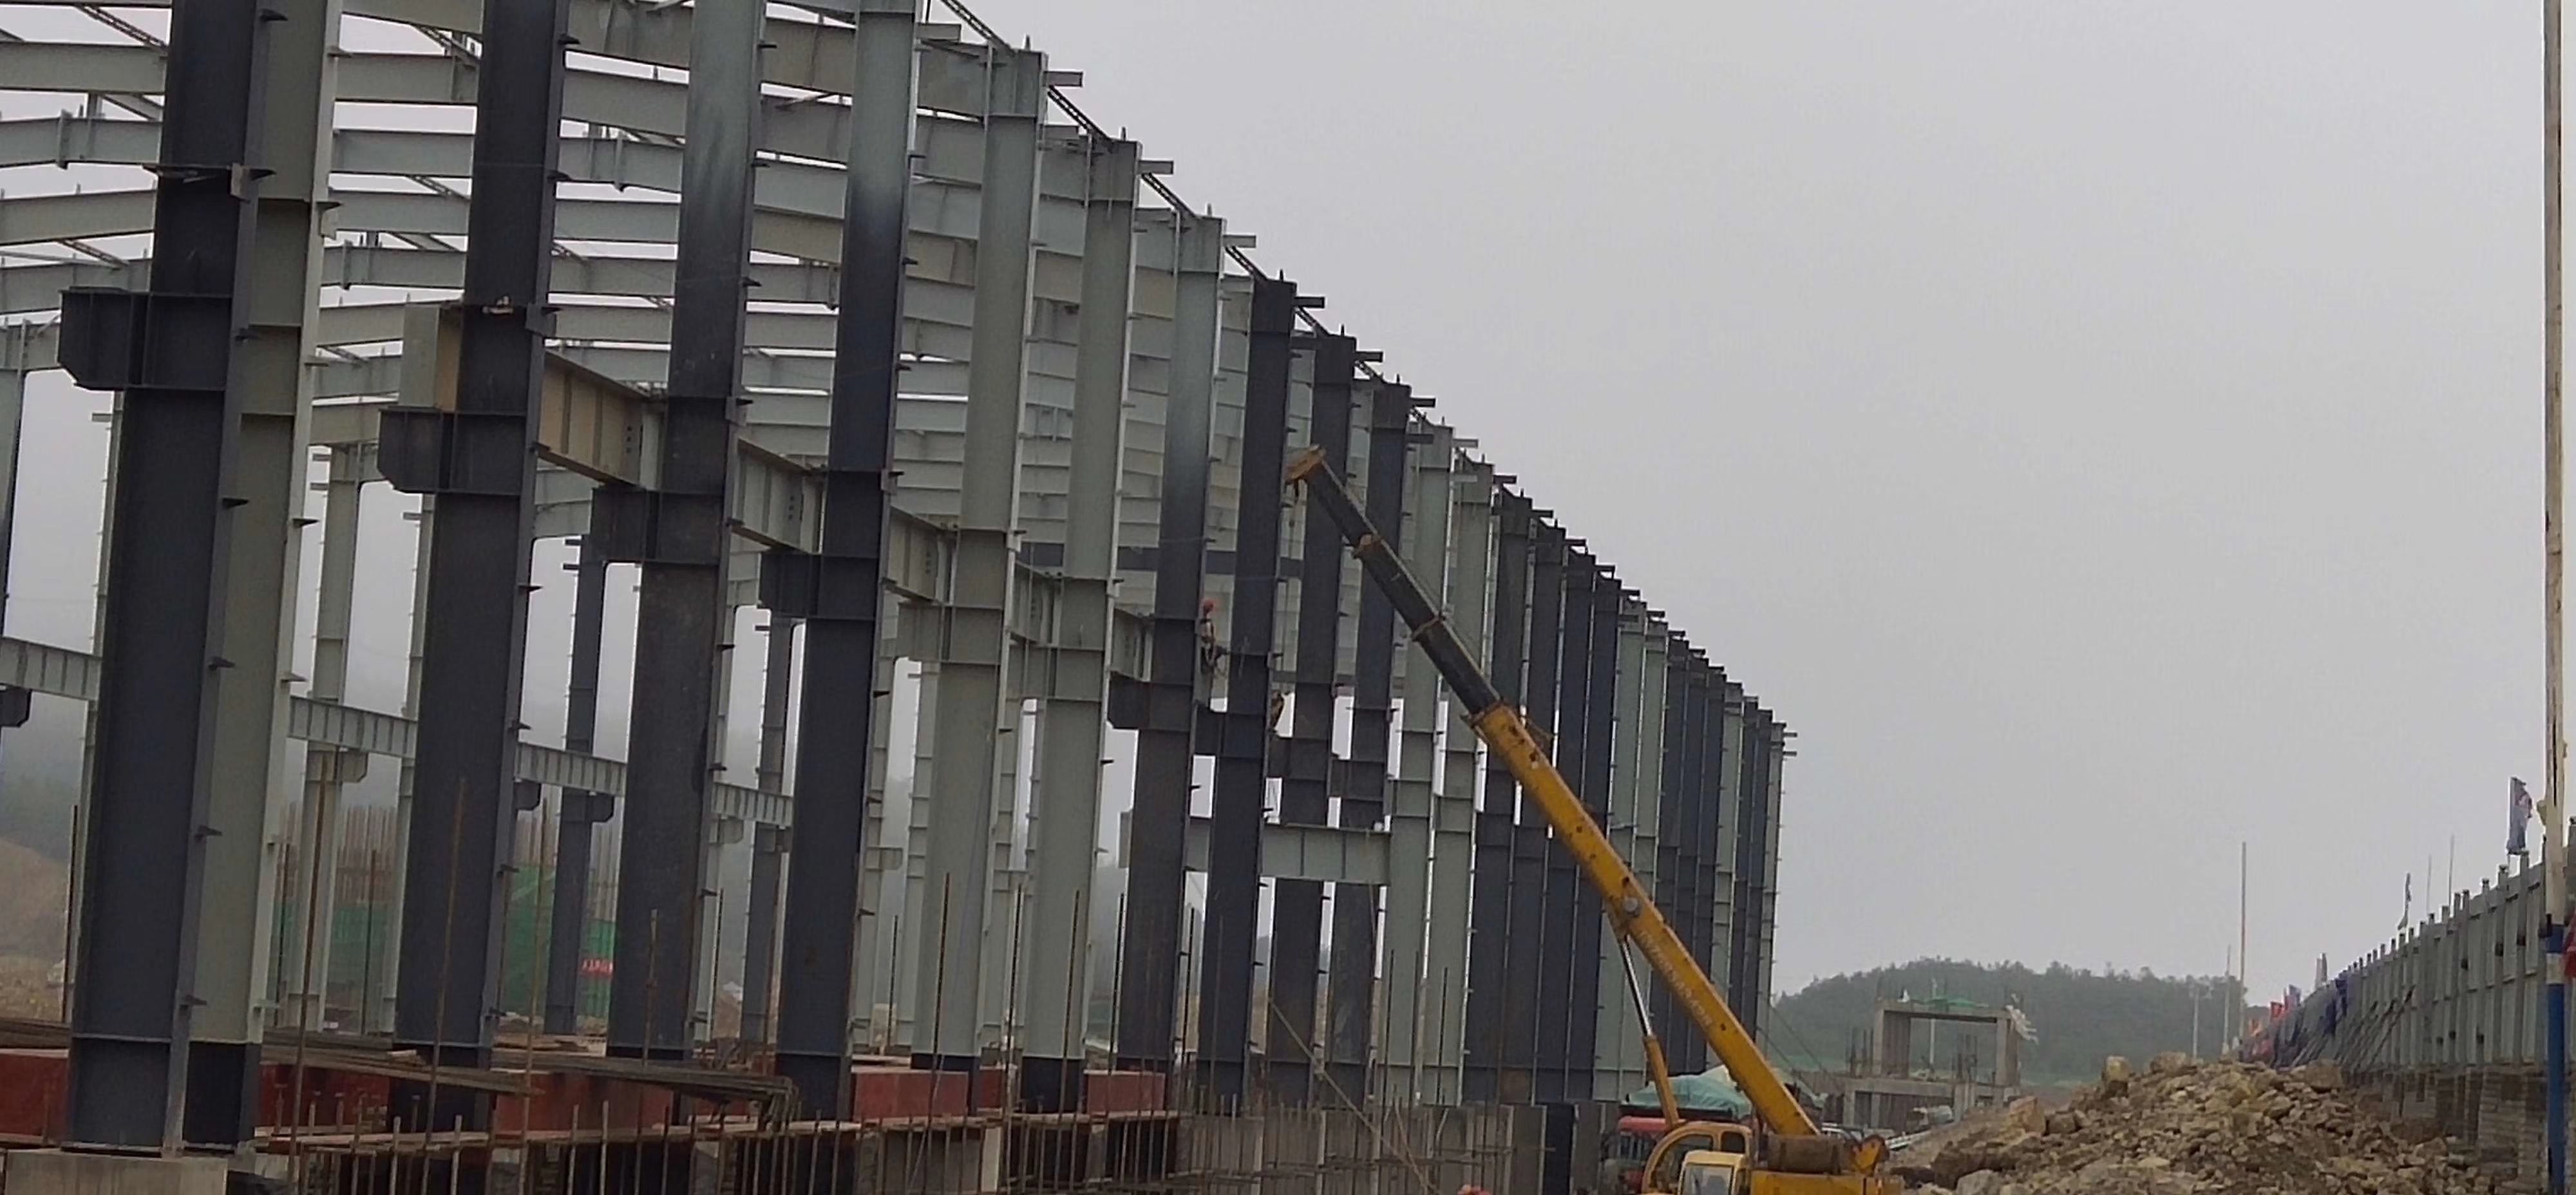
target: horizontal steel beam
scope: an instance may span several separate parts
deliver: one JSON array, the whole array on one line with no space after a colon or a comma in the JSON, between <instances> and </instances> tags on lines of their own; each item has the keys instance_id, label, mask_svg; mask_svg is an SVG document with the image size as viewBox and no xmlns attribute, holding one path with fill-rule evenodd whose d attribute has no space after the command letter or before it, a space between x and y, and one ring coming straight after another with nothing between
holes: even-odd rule
<instances>
[{"instance_id":1,"label":"horizontal steel beam","mask_svg":"<svg viewBox=\"0 0 2576 1195\"><path fill-rule=\"evenodd\" d=\"M1388 836L1385 832L1324 826L1288 825L1265 822L1262 827L1261 872L1265 878L1374 885L1384 885L1389 875ZM1188 870L1207 871L1209 818L1193 815L1185 829L1184 862ZM1128 866L1128 848L1133 828L1131 813L1121 812L1118 866Z\"/></svg>"},{"instance_id":2,"label":"horizontal steel beam","mask_svg":"<svg viewBox=\"0 0 2576 1195\"><path fill-rule=\"evenodd\" d=\"M417 726L410 718L296 696L290 703L287 734L295 740L400 759L412 758ZM100 667L97 656L15 638L0 638L0 684L83 702L96 700ZM619 761L523 742L519 745L516 775L519 780L578 790L622 795L626 767ZM789 804L785 796L736 785L718 784L715 807L718 815L775 825L787 825Z\"/></svg>"}]
</instances>

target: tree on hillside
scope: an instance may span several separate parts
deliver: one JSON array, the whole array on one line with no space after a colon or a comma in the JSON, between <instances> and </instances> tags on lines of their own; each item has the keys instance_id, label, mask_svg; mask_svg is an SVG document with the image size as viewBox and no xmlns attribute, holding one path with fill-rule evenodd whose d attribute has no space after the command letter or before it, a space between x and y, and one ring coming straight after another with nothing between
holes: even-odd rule
<instances>
[{"instance_id":1,"label":"tree on hillside","mask_svg":"<svg viewBox=\"0 0 2576 1195\"><path fill-rule=\"evenodd\" d=\"M2038 1037L2022 1047L2025 1079L2036 1082L2078 1081L2095 1075L2104 1056L2116 1054L2143 1061L2162 1051L2191 1049L2196 998L2201 1052L2207 1056L2222 1045L2232 1009L2244 1006L2234 979L2159 976L2150 971L2089 970L2054 962L2041 971L2017 963L1985 964L1947 959L1924 960L1821 979L1778 1001L1770 1013L1769 1047L1782 1062L1800 1070L1844 1071L1855 1054L1865 1059L1872 1018L1879 1000L1947 998L2023 1009ZM1913 1065L1945 1072L1955 1061L1949 1035L1933 1057L1931 1035L1917 1031ZM1981 1044L1980 1064L1991 1062L1991 1044Z\"/></svg>"}]
</instances>

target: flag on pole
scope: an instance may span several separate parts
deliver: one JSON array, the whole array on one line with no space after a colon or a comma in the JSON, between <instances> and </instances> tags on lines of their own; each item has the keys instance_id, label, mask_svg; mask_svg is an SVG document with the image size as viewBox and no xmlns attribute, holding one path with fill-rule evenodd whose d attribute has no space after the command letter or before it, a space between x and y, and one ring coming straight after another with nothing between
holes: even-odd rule
<instances>
[{"instance_id":1,"label":"flag on pole","mask_svg":"<svg viewBox=\"0 0 2576 1195\"><path fill-rule=\"evenodd\" d=\"M2507 846L2508 853L2520 856L2527 854L2526 824L2533 813L2533 800L2522 780L2511 777L2509 793L2509 822Z\"/></svg>"}]
</instances>

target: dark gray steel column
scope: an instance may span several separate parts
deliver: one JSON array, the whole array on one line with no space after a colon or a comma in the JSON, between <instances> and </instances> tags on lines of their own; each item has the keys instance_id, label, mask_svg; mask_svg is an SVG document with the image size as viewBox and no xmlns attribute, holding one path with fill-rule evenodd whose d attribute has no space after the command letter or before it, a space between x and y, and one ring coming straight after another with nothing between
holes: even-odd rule
<instances>
[{"instance_id":1,"label":"dark gray steel column","mask_svg":"<svg viewBox=\"0 0 2576 1195\"><path fill-rule=\"evenodd\" d=\"M711 790L715 778L719 660L732 617L725 590L731 488L741 410L738 380L741 360L765 7L757 4L711 4L693 10L663 437L656 488L604 488L593 498L593 532L611 561L641 565L607 1048L611 1055L676 1061L689 1055L698 976Z\"/></svg>"},{"instance_id":2,"label":"dark gray steel column","mask_svg":"<svg viewBox=\"0 0 2576 1195\"><path fill-rule=\"evenodd\" d=\"M1718 719L1721 684L1713 675L1704 656L1695 654L1690 696L1693 707L1689 764L1679 812L1681 841L1677 860L1676 915L1684 926L1684 942L1716 982L1723 986L1724 946L1711 947L1704 913L1710 904L1703 883L1708 821L1712 813L1712 794L1718 781L1717 758L1710 752ZM1695 1028L1688 1040L1688 1059L1695 1070L1706 1065L1708 1044Z\"/></svg>"},{"instance_id":3,"label":"dark gray steel column","mask_svg":"<svg viewBox=\"0 0 2576 1195\"><path fill-rule=\"evenodd\" d=\"M1656 868L1651 894L1659 909L1677 910L1683 823L1680 805L1690 768L1693 719L1689 691L1694 672L1687 637L1673 631L1668 638L1668 662L1662 693L1661 769L1655 798L1658 803L1658 835L1656 841ZM1678 1066L1697 1030L1682 1015L1669 985L1654 977L1649 991L1652 1017L1666 1045L1668 1061Z\"/></svg>"},{"instance_id":4,"label":"dark gray steel column","mask_svg":"<svg viewBox=\"0 0 2576 1195\"><path fill-rule=\"evenodd\" d=\"M589 915L587 903L596 826L613 814L615 801L607 795L577 790L559 792L558 835L551 896L544 1028L550 1034L569 1035L578 1031L583 963ZM576 575L564 742L567 750L587 754L594 751L608 560L595 541L585 535L578 544L576 561L564 567Z\"/></svg>"},{"instance_id":5,"label":"dark gray steel column","mask_svg":"<svg viewBox=\"0 0 2576 1195\"><path fill-rule=\"evenodd\" d=\"M1586 745L1579 790L1597 825L1613 825L1612 799L1614 735L1627 728L1615 727L1620 683L1620 611L1628 593L1605 564L1599 568L1592 585L1587 646L1589 652ZM1567 1052L1569 1076L1566 1096L1577 1101L1596 1097L1595 1069L1601 1008L1604 911L1599 896L1587 882L1577 886L1574 943L1568 969L1572 987ZM1624 990L1613 994L1624 1000Z\"/></svg>"},{"instance_id":6,"label":"dark gray steel column","mask_svg":"<svg viewBox=\"0 0 2576 1195\"><path fill-rule=\"evenodd\" d=\"M1278 810L1281 824L1318 826L1330 824L1344 557L1337 528L1326 518L1305 519L1297 593L1296 678ZM1317 1004L1324 888L1320 882L1282 878L1273 882L1268 1017L1264 1040L1266 1094L1272 1103L1294 1106L1309 1102L1315 1062L1307 1048L1324 1049ZM1349 337L1316 336L1308 438L1340 475L1347 475L1351 441L1356 345Z\"/></svg>"},{"instance_id":7,"label":"dark gray steel column","mask_svg":"<svg viewBox=\"0 0 2576 1195\"><path fill-rule=\"evenodd\" d=\"M811 557L772 555L763 561L763 602L773 613L806 621L802 700L781 957L777 1066L810 1112L840 1116L847 1109L852 991L872 991L853 956L854 923L861 914L859 878L873 722L884 544L889 510L913 100L915 6L911 0L861 0L855 5L857 82L852 102L841 274L820 554Z\"/></svg>"},{"instance_id":8,"label":"dark gray steel column","mask_svg":"<svg viewBox=\"0 0 2576 1195\"><path fill-rule=\"evenodd\" d=\"M1127 892L1120 950L1115 1056L1119 1067L1170 1070L1174 1061L1186 875L1184 849L1193 778L1200 650L1197 630L1203 591L1223 223L1212 218L1175 213L1173 339L1162 451L1150 677L1145 687L1133 787Z\"/></svg>"},{"instance_id":9,"label":"dark gray steel column","mask_svg":"<svg viewBox=\"0 0 2576 1195\"><path fill-rule=\"evenodd\" d=\"M762 791L776 793L786 792L786 764L798 620L772 614L765 630L765 663L757 764L755 768L756 784Z\"/></svg>"},{"instance_id":10,"label":"dark gray steel column","mask_svg":"<svg viewBox=\"0 0 2576 1195\"><path fill-rule=\"evenodd\" d=\"M1471 895L1465 1028L1465 1099L1476 1103L1505 1100L1501 1077L1514 1055L1509 1017L1515 974L1509 967L1514 896L1515 809L1519 790L1503 760L1489 757L1476 822L1476 856ZM1495 537L1492 581L1491 678L1505 701L1522 700L1530 559L1530 517L1528 500L1505 490L1495 496Z\"/></svg>"},{"instance_id":11,"label":"dark gray steel column","mask_svg":"<svg viewBox=\"0 0 2576 1195\"><path fill-rule=\"evenodd\" d=\"M1477 850L1478 743L1460 713L1442 700L1444 685L1428 655L1417 648L1408 655L1405 696L1407 743L1421 738L1426 757L1418 767L1407 761L1399 771L1420 771L1428 788L1431 749L1446 759L1430 809L1434 876L1428 896L1427 944L1424 953L1425 990L1417 1018L1432 1066L1423 1094L1432 1105L1453 1106L1462 1102L1470 921ZM1436 549L1446 562L1447 620L1468 652L1491 665L1489 632L1493 489L1487 466L1461 457L1452 429L1437 426L1422 477L1441 491L1435 501L1448 512L1446 535ZM1428 558L1436 546L1418 538L1416 558Z\"/></svg>"},{"instance_id":12,"label":"dark gray steel column","mask_svg":"<svg viewBox=\"0 0 2576 1195\"><path fill-rule=\"evenodd\" d=\"M1253 960L1261 886L1260 841L1265 812L1271 692L1287 423L1297 294L1293 282L1255 278L1251 312L1232 610L1229 622L1229 669L1221 736L1217 746L1208 848L1207 910L1202 951L1198 1092L1205 1106L1220 1109L1238 1107L1246 1095Z\"/></svg>"},{"instance_id":13,"label":"dark gray steel column","mask_svg":"<svg viewBox=\"0 0 2576 1195\"><path fill-rule=\"evenodd\" d=\"M1548 865L1553 849L1547 817L1523 790L1514 835L1511 928L1505 977L1507 1037L1503 1098L1514 1103L1539 1102L1540 1034L1543 1017L1562 1008L1546 1004L1537 979L1551 955L1548 937ZM1552 523L1552 512L1532 510L1528 611L1523 681L1525 718L1543 742L1551 742L1557 711L1566 546L1564 532Z\"/></svg>"},{"instance_id":14,"label":"dark gray steel column","mask_svg":"<svg viewBox=\"0 0 2576 1195\"><path fill-rule=\"evenodd\" d=\"M1571 1047L1576 989L1573 976L1580 958L1582 898L1589 888L1568 853L1551 844L1546 863L1546 903L1543 917L1544 953L1536 978L1541 1015L1537 1037L1538 1098L1541 1103L1561 1103L1574 1098L1572 1054L1589 1052L1588 1037L1579 1052ZM1561 577L1562 594L1553 761L1588 808L1594 799L1580 791L1589 774L1593 654L1591 650L1593 592L1599 576L1598 564L1579 539L1570 538Z\"/></svg>"},{"instance_id":15,"label":"dark gray steel column","mask_svg":"<svg viewBox=\"0 0 2576 1195\"><path fill-rule=\"evenodd\" d=\"M1747 696L1735 701L1740 711L1733 732L1724 743L1725 765L1736 777L1736 834L1731 853L1735 862L1734 903L1729 929L1730 946L1729 999L1739 1007L1749 1033L1756 1031L1759 1012L1759 934L1766 867L1762 849L1767 835L1768 804L1764 794L1769 770L1766 758L1768 713Z\"/></svg>"},{"instance_id":16,"label":"dark gray steel column","mask_svg":"<svg viewBox=\"0 0 2576 1195\"><path fill-rule=\"evenodd\" d=\"M214 704L223 632L237 427L251 380L235 357L247 323L262 119L261 18L249 0L194 0L173 10L153 230L157 253L148 292L72 289L63 295L62 363L86 389L122 391L109 518L95 755L73 972L68 1129L75 1144L133 1148L177 1146L189 1081L189 1059L211 793Z\"/></svg>"},{"instance_id":17,"label":"dark gray steel column","mask_svg":"<svg viewBox=\"0 0 2576 1195\"><path fill-rule=\"evenodd\" d=\"M1779 841L1784 765L1788 753L1788 728L1766 712L1762 753L1764 802L1763 839L1758 848L1762 862L1762 880L1753 985L1757 1008L1763 1010L1757 1021L1747 1027L1749 1032L1756 1032L1767 1023L1768 998L1772 990L1778 892Z\"/></svg>"},{"instance_id":18,"label":"dark gray steel column","mask_svg":"<svg viewBox=\"0 0 2576 1195\"><path fill-rule=\"evenodd\" d=\"M781 869L788 848L787 828L756 823L753 828L753 858L750 872L740 1035L745 1042L760 1043L768 1041L777 961L776 955Z\"/></svg>"},{"instance_id":19,"label":"dark gray steel column","mask_svg":"<svg viewBox=\"0 0 2576 1195\"><path fill-rule=\"evenodd\" d=\"M1078 1111L1083 1107L1087 1002L1091 972L1090 930L1100 895L1095 881L1114 579L1118 541L1139 160L1134 142L1095 137L1086 140L1087 189L1071 472L1067 482L1066 541L1059 622L1049 655L1053 662L1036 725L1033 864L1036 893L1020 986L1027 1045L1021 1084L1022 1105L1030 1111Z\"/></svg>"},{"instance_id":20,"label":"dark gray steel column","mask_svg":"<svg viewBox=\"0 0 2576 1195\"><path fill-rule=\"evenodd\" d=\"M487 0L483 17L466 270L459 309L461 334L454 410L396 407L382 415L380 448L385 475L399 490L435 496L415 769L416 787L404 882L394 1042L447 1066L487 1065L502 926L496 914L515 817L515 771L529 586L538 389L544 359L568 1ZM474 1093L409 1083L396 1092L395 1115L408 1126L482 1127L490 1100Z\"/></svg>"},{"instance_id":21,"label":"dark gray steel column","mask_svg":"<svg viewBox=\"0 0 2576 1195\"><path fill-rule=\"evenodd\" d=\"M1341 1097L1355 1104L1374 1095L1370 1072L1379 957L1378 936L1379 891L1372 885L1344 883L1334 886L1327 1062ZM1349 782L1340 804L1340 825L1346 829L1375 830L1384 822L1389 787L1396 624L1393 609L1381 587L1366 584L1362 589L1354 657L1354 687ZM1368 395L1369 456L1364 510L1390 549L1402 553L1405 508L1409 497L1408 456L1413 401L1409 386L1380 382ZM1390 868L1428 866L1428 859L1390 859ZM1416 977L1389 977L1389 983L1417 984Z\"/></svg>"}]
</instances>

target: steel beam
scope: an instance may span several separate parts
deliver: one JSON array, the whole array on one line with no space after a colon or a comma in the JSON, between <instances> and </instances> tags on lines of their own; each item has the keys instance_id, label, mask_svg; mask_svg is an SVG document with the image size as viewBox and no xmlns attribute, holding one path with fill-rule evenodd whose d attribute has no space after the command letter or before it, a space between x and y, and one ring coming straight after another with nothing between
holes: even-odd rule
<instances>
[{"instance_id":1,"label":"steel beam","mask_svg":"<svg viewBox=\"0 0 2576 1195\"><path fill-rule=\"evenodd\" d=\"M1515 820L1520 790L1504 759L1487 755L1478 820L1477 858L1469 921L1469 973L1465 1025L1465 1096L1470 1102L1528 1102L1522 1024L1527 1004L1513 994L1519 987L1512 967L1524 953L1511 931L1519 912L1519 831ZM1495 493L1495 542L1492 580L1491 675L1502 699L1526 705L1532 525L1528 500L1498 487Z\"/></svg>"},{"instance_id":2,"label":"steel beam","mask_svg":"<svg viewBox=\"0 0 2576 1195\"><path fill-rule=\"evenodd\" d=\"M422 675L419 747L400 941L404 959L396 1000L395 1041L442 1065L478 1068L488 1064L501 927L496 907L515 824L513 761L525 648L539 379L544 361L544 327L568 1L487 0L483 68L487 81L477 105L472 209L455 409L396 408L383 424L385 471L397 488L436 497ZM455 1089L405 1083L396 1093L395 1116L408 1125L482 1127L490 1101Z\"/></svg>"},{"instance_id":3,"label":"steel beam","mask_svg":"<svg viewBox=\"0 0 2576 1195\"><path fill-rule=\"evenodd\" d=\"M1339 1102L1353 1107L1373 1096L1372 1067L1380 950L1378 890L1345 884L1334 888L1327 1061ZM1380 586L1364 587L1356 628L1349 782L1340 802L1339 823L1344 829L1375 830L1385 819L1388 788L1396 625L1393 608ZM1403 551L1413 399L1409 386L1380 382L1371 388L1367 402L1368 458L1364 501L1367 514L1395 550ZM1401 869L1389 881L1409 886L1417 903L1427 886L1427 853L1403 858ZM1419 986L1414 977L1390 974L1386 983Z\"/></svg>"},{"instance_id":4,"label":"steel beam","mask_svg":"<svg viewBox=\"0 0 2576 1195\"><path fill-rule=\"evenodd\" d=\"M652 487L605 487L593 497L593 535L611 561L641 565L625 805L607 1047L611 1055L677 1061L689 1054L701 944L711 785L720 766L721 658L732 620L724 589L740 423L745 288L766 8L753 4L716 4L693 15L668 380L663 400L657 477Z\"/></svg>"},{"instance_id":5,"label":"steel beam","mask_svg":"<svg viewBox=\"0 0 2576 1195\"><path fill-rule=\"evenodd\" d=\"M1179 970L1186 875L1184 856L1169 830L1189 820L1200 693L1199 623L1205 587L1211 438L1224 234L1221 220L1176 213L1168 229L1155 233L1172 243L1174 310L1173 361L1161 456L1158 552L1155 568L1150 678L1144 687L1132 797L1134 824L1141 829L1129 871L1120 953L1114 1058L1121 1067L1171 1069L1180 995Z\"/></svg>"},{"instance_id":6,"label":"steel beam","mask_svg":"<svg viewBox=\"0 0 2576 1195\"><path fill-rule=\"evenodd\" d=\"M1386 927L1382 963L1377 967L1385 985L1382 1082L1371 1097L1415 1104L1426 1097L1426 1050L1436 1055L1439 1036L1454 1028L1455 1009L1438 1006L1440 974L1426 970L1435 886L1446 879L1439 849L1466 846L1444 831L1435 840L1435 819L1453 812L1434 798L1441 683L1424 652L1405 650L1401 697L1401 726L1388 827L1392 857L1401 862L1386 890ZM1453 449L1446 428L1425 433L1423 448L1408 467L1410 527L1404 546L1408 567L1431 594L1449 595ZM1455 611L1455 596L1441 598L1444 610ZM1463 816L1454 827L1463 834L1470 826ZM1463 947L1463 917L1457 926Z\"/></svg>"},{"instance_id":7,"label":"steel beam","mask_svg":"<svg viewBox=\"0 0 2576 1195\"><path fill-rule=\"evenodd\" d=\"M1092 919L1098 897L1095 880L1108 679L1106 656L1118 543L1119 489L1123 465L1128 333L1139 160L1135 142L1097 138L1089 143L1093 188L1084 236L1085 298L1081 311L1072 470L1068 483L1063 622L1054 628L1037 727L1034 847L1035 901L1022 1003L1028 1043L1021 1088L1023 1109L1043 1113L1082 1109Z\"/></svg>"},{"instance_id":8,"label":"steel beam","mask_svg":"<svg viewBox=\"0 0 2576 1195\"><path fill-rule=\"evenodd\" d=\"M1254 281L1243 434L1243 479L1237 512L1233 604L1229 621L1226 704L1216 751L1199 1027L1199 1098L1211 1109L1235 1109L1247 1098L1253 958L1260 898L1259 851L1267 785L1267 749L1273 733L1272 676L1282 502L1278 488L1284 471L1297 295L1294 283L1265 277Z\"/></svg>"},{"instance_id":9,"label":"steel beam","mask_svg":"<svg viewBox=\"0 0 2576 1195\"><path fill-rule=\"evenodd\" d=\"M71 1143L116 1149L181 1148L183 1108L200 1108L183 1126L196 1144L228 1152L240 1138L241 1076L214 1065L192 1078L190 1049L200 998L199 947L209 832L218 813L213 739L226 640L237 429L258 378L237 344L264 312L253 252L265 126L261 15L248 0L204 0L173 11L169 49L172 118L160 145L153 235L168 256L145 292L87 291L65 297L65 361L83 387L121 392L100 640L104 657L76 949L67 1123ZM266 660L239 662L264 674Z\"/></svg>"},{"instance_id":10,"label":"steel beam","mask_svg":"<svg viewBox=\"0 0 2576 1195\"><path fill-rule=\"evenodd\" d=\"M1434 994L1429 1000L1432 1069L1424 1084L1424 1098L1436 1105L1454 1105L1472 1098L1492 1099L1490 1092L1470 1097L1464 1082L1469 1019L1471 955L1485 827L1479 808L1478 742L1464 724L1465 711L1440 721L1437 703L1430 712L1440 730L1444 758L1434 817L1434 880L1430 898L1430 927L1426 974ZM1491 629L1494 484L1488 466L1444 452L1443 459L1450 462L1449 620L1467 650L1481 658L1490 674L1496 671ZM1427 658L1416 652L1407 668L1415 672L1431 668ZM1445 440L1452 437L1445 427L1435 433Z\"/></svg>"},{"instance_id":11,"label":"steel beam","mask_svg":"<svg viewBox=\"0 0 2576 1195\"><path fill-rule=\"evenodd\" d=\"M852 923L860 915L859 866L866 815L869 750L875 732L873 695L884 543L887 530L912 122L915 7L910 0L861 0L853 34L858 72L849 131L844 253L822 541L813 557L774 557L762 583L772 612L806 620L805 669L782 951L777 1070L794 1082L805 1107L838 1116L847 1110L853 990L871 990L852 952Z\"/></svg>"},{"instance_id":12,"label":"steel beam","mask_svg":"<svg viewBox=\"0 0 2576 1195\"><path fill-rule=\"evenodd\" d=\"M1279 747L1284 765L1277 820L1288 827L1329 825L1335 766L1334 735L1338 714L1338 675L1344 551L1329 519L1305 519L1296 594L1296 676L1288 734ZM1323 887L1307 881L1283 879L1273 884L1270 953L1267 970L1269 1015L1264 1034L1265 1096L1273 1104L1299 1106L1309 1102L1316 1065L1307 1046L1320 1041L1317 998L1322 946ZM1357 344L1348 337L1325 335L1314 338L1307 438L1338 472L1349 472Z\"/></svg>"}]
</instances>

